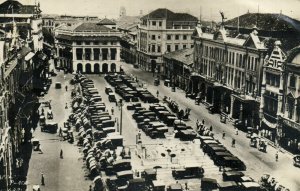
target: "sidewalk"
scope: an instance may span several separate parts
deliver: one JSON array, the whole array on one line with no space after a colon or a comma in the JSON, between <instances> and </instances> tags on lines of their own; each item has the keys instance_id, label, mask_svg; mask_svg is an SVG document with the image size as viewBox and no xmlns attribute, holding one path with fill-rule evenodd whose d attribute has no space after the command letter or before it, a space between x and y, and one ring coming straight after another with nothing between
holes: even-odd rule
<instances>
[{"instance_id":1,"label":"sidewalk","mask_svg":"<svg viewBox=\"0 0 300 191\"><path fill-rule=\"evenodd\" d=\"M91 183L91 181L86 178L81 153L76 145L76 141L72 144L61 140L57 133L53 134L41 131L40 127L38 126L33 135L35 139L39 139L43 154L37 151L32 151L31 159L29 165L29 169L27 177L27 190L32 190L33 185L41 185L41 173L43 173L45 178L45 186L41 186L41 190L46 191L63 191L70 190L81 191L88 190ZM63 124L66 120L71 110L70 104L71 98L71 85L68 83L71 78L71 74L68 74L66 80L62 77L64 76L63 72L58 72L57 76L52 78L53 82L48 92L42 101L51 101L52 110L54 118L53 120L46 120L58 123L58 127L63 127ZM55 89L55 82L59 82L58 81L62 83L62 89ZM63 149L63 159L60 158L60 150ZM69 85L68 92L64 89L65 85ZM49 108L44 107L45 114ZM68 109L65 109L65 104L68 103Z\"/></svg>"}]
</instances>

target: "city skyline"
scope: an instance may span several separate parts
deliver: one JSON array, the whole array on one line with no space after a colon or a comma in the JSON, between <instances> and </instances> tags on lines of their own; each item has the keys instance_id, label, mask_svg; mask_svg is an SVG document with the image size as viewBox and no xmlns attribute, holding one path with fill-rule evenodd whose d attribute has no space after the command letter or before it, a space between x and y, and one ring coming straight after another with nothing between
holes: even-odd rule
<instances>
[{"instance_id":1,"label":"city skyline","mask_svg":"<svg viewBox=\"0 0 300 191\"><path fill-rule=\"evenodd\" d=\"M38 1L32 0L20 0L18 1L24 4L33 4L37 2L40 2L41 9L43 14L78 15L97 16L101 18L107 17L108 18L118 18L120 7L124 5L127 15L134 16L139 15L141 9L144 15L158 8L167 8L173 11L182 12L187 12L199 18L201 13L201 18L204 20L209 20L220 21L221 17L218 11L223 11L226 17L230 19L248 12L275 13L281 13L296 19L300 19L300 13L296 10L300 5L300 0L288 0L284 1L276 0L253 0L249 1L235 0L228 1L222 0L214 0L212 4L210 0L187 0L183 1L179 0L163 0L159 1L155 0L154 1L146 0L116 0L112 1L94 0L66 0L62 1L52 0L42 0Z\"/></svg>"}]
</instances>

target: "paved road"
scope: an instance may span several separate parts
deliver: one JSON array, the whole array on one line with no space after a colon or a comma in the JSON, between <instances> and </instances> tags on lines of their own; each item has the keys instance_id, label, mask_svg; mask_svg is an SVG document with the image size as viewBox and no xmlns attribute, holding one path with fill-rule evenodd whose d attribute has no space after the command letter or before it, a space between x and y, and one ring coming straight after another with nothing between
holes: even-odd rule
<instances>
[{"instance_id":1,"label":"paved road","mask_svg":"<svg viewBox=\"0 0 300 191\"><path fill-rule=\"evenodd\" d=\"M85 178L85 172L83 167L84 163L80 152L77 146L61 140L58 134L53 134L41 132L39 126L34 133L34 137L40 140L42 154L36 151L33 151L29 165L28 178L28 190L32 190L32 186L36 184L41 184L41 173L43 173L45 178L45 186L41 186L41 190L46 191L65 191L69 190L80 191L88 190L91 183L91 181ZM65 103L70 101L70 95L71 91L66 92L64 88L68 80L71 79L71 75L67 75L67 79L63 80L63 73L59 71L58 76L53 78L53 82L47 95L40 101L51 100L52 109L54 116L54 122L58 122L59 126L63 127L63 123L67 118L70 112L70 108L65 109ZM54 85L56 81L62 82L62 89L55 89ZM65 157L61 160L59 156L62 148ZM49 108L45 108L46 113Z\"/></svg>"},{"instance_id":2,"label":"paved road","mask_svg":"<svg viewBox=\"0 0 300 191\"><path fill-rule=\"evenodd\" d=\"M207 126L213 125L215 136L222 143L234 154L238 156L242 160L243 160L248 168L247 173L258 181L265 172L273 175L279 182L292 190L299 190L300 186L300 178L299 180L300 169L293 166L291 156L286 153L280 152L278 162L275 161L275 154L277 150L269 146L267 149L267 153L263 153L249 146L249 140L244 133L240 132L239 135L235 135L234 127L230 124L226 124L220 123L219 114L210 115L204 105L199 106L194 104L194 100L185 97L184 91L176 88L176 92L171 92L171 89L164 86L162 82L160 86L153 86L153 78L152 73L133 68L132 65L127 64L123 64L123 67L126 73L132 74L147 83L147 89L155 95L158 89L160 93L159 95L161 99L165 95L176 101L184 109L187 107L192 109L191 114L191 120L189 123L194 127L197 119L201 120L204 119ZM231 148L231 141L233 137L236 139L236 148ZM226 133L226 138L222 140L221 135L223 131Z\"/></svg>"}]
</instances>

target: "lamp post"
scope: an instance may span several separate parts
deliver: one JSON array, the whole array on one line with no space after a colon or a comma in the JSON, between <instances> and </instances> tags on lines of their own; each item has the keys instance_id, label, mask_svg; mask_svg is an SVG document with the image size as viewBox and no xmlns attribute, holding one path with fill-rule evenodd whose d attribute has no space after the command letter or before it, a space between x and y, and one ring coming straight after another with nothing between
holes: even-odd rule
<instances>
[{"instance_id":1,"label":"lamp post","mask_svg":"<svg viewBox=\"0 0 300 191\"><path fill-rule=\"evenodd\" d=\"M120 135L122 135L122 113L123 101L121 98L119 101L120 115Z\"/></svg>"}]
</instances>

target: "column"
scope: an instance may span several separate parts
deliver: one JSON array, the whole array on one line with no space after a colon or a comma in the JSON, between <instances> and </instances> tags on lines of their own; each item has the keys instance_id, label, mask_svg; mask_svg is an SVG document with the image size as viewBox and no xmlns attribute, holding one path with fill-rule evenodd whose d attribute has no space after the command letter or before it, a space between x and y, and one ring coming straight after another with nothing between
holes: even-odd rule
<instances>
[{"instance_id":1,"label":"column","mask_svg":"<svg viewBox=\"0 0 300 191\"><path fill-rule=\"evenodd\" d=\"M294 105L293 116L293 120L296 121L297 111L297 106L298 102L297 104L297 99L294 100Z\"/></svg>"},{"instance_id":2,"label":"column","mask_svg":"<svg viewBox=\"0 0 300 191\"><path fill-rule=\"evenodd\" d=\"M85 48L83 48L82 51L82 60L85 60Z\"/></svg>"},{"instance_id":3,"label":"column","mask_svg":"<svg viewBox=\"0 0 300 191\"><path fill-rule=\"evenodd\" d=\"M91 59L89 60L94 60L94 50L95 49L91 48ZM92 66L92 68L93 68L93 67Z\"/></svg>"},{"instance_id":4,"label":"column","mask_svg":"<svg viewBox=\"0 0 300 191\"><path fill-rule=\"evenodd\" d=\"M221 93L221 99L220 112L222 113L224 109L224 93Z\"/></svg>"},{"instance_id":5,"label":"column","mask_svg":"<svg viewBox=\"0 0 300 191\"><path fill-rule=\"evenodd\" d=\"M239 121L242 122L243 120L243 103L242 102L240 106L240 110Z\"/></svg>"},{"instance_id":6,"label":"column","mask_svg":"<svg viewBox=\"0 0 300 191\"><path fill-rule=\"evenodd\" d=\"M229 115L231 119L233 116L233 108L235 99L231 94L231 100L230 113Z\"/></svg>"},{"instance_id":7,"label":"column","mask_svg":"<svg viewBox=\"0 0 300 191\"><path fill-rule=\"evenodd\" d=\"M102 50L103 49L99 48L99 61L102 61Z\"/></svg>"},{"instance_id":8,"label":"column","mask_svg":"<svg viewBox=\"0 0 300 191\"><path fill-rule=\"evenodd\" d=\"M116 61L120 61L120 49L118 48L116 48ZM132 56L132 64L134 62L133 55Z\"/></svg>"},{"instance_id":9,"label":"column","mask_svg":"<svg viewBox=\"0 0 300 191\"><path fill-rule=\"evenodd\" d=\"M111 49L109 47L108 50L107 60L111 60Z\"/></svg>"}]
</instances>

